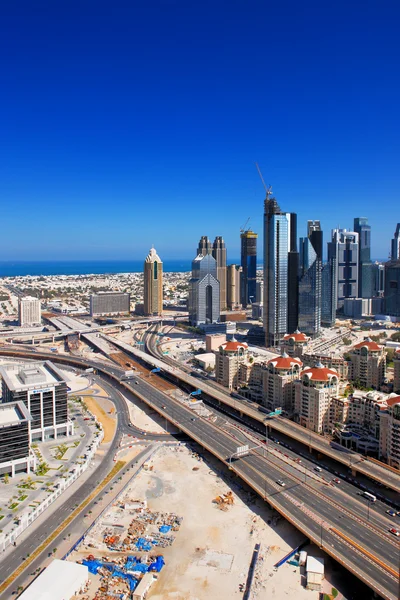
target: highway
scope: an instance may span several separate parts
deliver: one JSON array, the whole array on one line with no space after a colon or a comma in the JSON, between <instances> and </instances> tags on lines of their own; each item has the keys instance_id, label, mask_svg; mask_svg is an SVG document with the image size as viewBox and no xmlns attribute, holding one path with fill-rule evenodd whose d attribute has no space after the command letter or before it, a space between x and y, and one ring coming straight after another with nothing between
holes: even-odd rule
<instances>
[{"instance_id":1,"label":"highway","mask_svg":"<svg viewBox=\"0 0 400 600\"><path fill-rule=\"evenodd\" d=\"M366 523L359 515L358 501L349 499L347 506L332 497L330 485L325 488L329 491L318 490L300 477L290 467L284 467L268 454L268 458L263 458L260 450L233 462L231 468L269 503L307 536L371 587L381 596L390 600L398 600L398 582L399 545L396 539L385 530L372 523ZM200 417L194 417L191 410L169 396L152 387L150 379L142 380L138 379L138 385L122 381L121 386L128 388L170 421L225 463L229 463L229 458L236 450L238 444L236 439L221 428ZM66 362L70 364L87 364L110 376L119 379L123 371L117 367L103 365L78 359L53 355L51 359L57 362ZM32 358L49 358L48 354L36 353ZM275 482L284 478L286 486L282 488Z\"/></svg>"},{"instance_id":2,"label":"highway","mask_svg":"<svg viewBox=\"0 0 400 600\"><path fill-rule=\"evenodd\" d=\"M359 454L343 447L338 448L329 441L318 435L285 418L280 417L269 420L268 427L282 433L327 456L351 468L354 473L358 472L379 482L400 494L400 478L399 473L382 464L368 460ZM108 336L104 336L111 343L154 367L158 367L171 376L191 385L194 389L201 387L203 393L228 406L239 414L242 419L250 425L257 423L264 423L266 415L259 411L256 403L240 400L232 397L221 387L203 377L199 378L193 376L184 371L172 361L154 357L125 343Z\"/></svg>"}]
</instances>

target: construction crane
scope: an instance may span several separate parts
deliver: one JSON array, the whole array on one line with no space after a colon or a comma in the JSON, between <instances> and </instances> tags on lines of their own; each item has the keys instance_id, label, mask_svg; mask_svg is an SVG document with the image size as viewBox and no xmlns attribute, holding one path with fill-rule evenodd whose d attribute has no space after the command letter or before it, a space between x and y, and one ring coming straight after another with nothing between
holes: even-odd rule
<instances>
[{"instance_id":1,"label":"construction crane","mask_svg":"<svg viewBox=\"0 0 400 600\"><path fill-rule=\"evenodd\" d=\"M272 186L268 186L266 185L262 175L261 171L257 162L255 164L257 169L264 188L266 192L266 198L269 199L269 198L272 194Z\"/></svg>"},{"instance_id":2,"label":"construction crane","mask_svg":"<svg viewBox=\"0 0 400 600\"><path fill-rule=\"evenodd\" d=\"M249 216L245 223L240 229L240 233L243 233L244 232L246 227L250 220L250 218Z\"/></svg>"}]
</instances>

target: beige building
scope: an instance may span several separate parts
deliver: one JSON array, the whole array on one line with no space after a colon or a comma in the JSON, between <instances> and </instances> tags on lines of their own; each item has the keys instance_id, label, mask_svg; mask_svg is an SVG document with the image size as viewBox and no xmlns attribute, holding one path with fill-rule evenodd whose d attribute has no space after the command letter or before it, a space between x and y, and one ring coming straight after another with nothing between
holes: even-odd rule
<instances>
[{"instance_id":1,"label":"beige building","mask_svg":"<svg viewBox=\"0 0 400 600\"><path fill-rule=\"evenodd\" d=\"M19 325L22 327L30 327L41 324L41 303L39 299L34 297L26 296L19 299L18 309Z\"/></svg>"},{"instance_id":2,"label":"beige building","mask_svg":"<svg viewBox=\"0 0 400 600\"><path fill-rule=\"evenodd\" d=\"M290 415L294 412L294 399L295 389L294 382L299 379L301 369L303 365L299 358L289 357L285 352L281 355L268 361L263 370L262 375L263 395L262 404L271 411L271 412L280 407Z\"/></svg>"},{"instance_id":3,"label":"beige building","mask_svg":"<svg viewBox=\"0 0 400 600\"><path fill-rule=\"evenodd\" d=\"M400 470L400 396L393 395L387 399L387 410L381 413L380 420L380 455L387 460L388 465L389 465Z\"/></svg>"},{"instance_id":4,"label":"beige building","mask_svg":"<svg viewBox=\"0 0 400 600\"><path fill-rule=\"evenodd\" d=\"M318 363L314 368L308 367L301 372L299 381L295 385L295 415L299 423L303 426L317 433L329 431L330 427L330 409L331 399L338 396L339 388L339 376L336 370L325 368L322 364Z\"/></svg>"},{"instance_id":5,"label":"beige building","mask_svg":"<svg viewBox=\"0 0 400 600\"><path fill-rule=\"evenodd\" d=\"M227 270L227 309L232 310L237 309L241 307L240 300L240 283L242 271L242 267L238 265L232 264L234 265L228 265Z\"/></svg>"},{"instance_id":6,"label":"beige building","mask_svg":"<svg viewBox=\"0 0 400 600\"><path fill-rule=\"evenodd\" d=\"M367 388L380 389L381 385L383 384L386 372L386 355L383 347L370 339L368 338L363 341L355 345L349 354L350 358L349 371L349 378L357 384Z\"/></svg>"},{"instance_id":7,"label":"beige building","mask_svg":"<svg viewBox=\"0 0 400 600\"><path fill-rule=\"evenodd\" d=\"M308 343L312 339L298 330L291 334L286 334L283 338L281 344L281 349L286 352L290 356L301 357L305 351Z\"/></svg>"},{"instance_id":8,"label":"beige building","mask_svg":"<svg viewBox=\"0 0 400 600\"><path fill-rule=\"evenodd\" d=\"M208 352L206 353L215 351L219 349L220 345L226 342L226 335L224 334L208 334L205 336L206 352Z\"/></svg>"},{"instance_id":9,"label":"beige building","mask_svg":"<svg viewBox=\"0 0 400 600\"><path fill-rule=\"evenodd\" d=\"M151 248L144 264L144 314L148 316L153 315L161 315L163 308L163 263L157 254L155 249Z\"/></svg>"},{"instance_id":10,"label":"beige building","mask_svg":"<svg viewBox=\"0 0 400 600\"><path fill-rule=\"evenodd\" d=\"M395 393L400 393L400 349L397 349L394 356L394 374L393 389Z\"/></svg>"},{"instance_id":11,"label":"beige building","mask_svg":"<svg viewBox=\"0 0 400 600\"><path fill-rule=\"evenodd\" d=\"M216 363L215 367L216 381L231 390L239 388L239 369L241 364L247 362L248 352L248 346L246 343L238 342L234 340L222 343L216 355Z\"/></svg>"}]
</instances>

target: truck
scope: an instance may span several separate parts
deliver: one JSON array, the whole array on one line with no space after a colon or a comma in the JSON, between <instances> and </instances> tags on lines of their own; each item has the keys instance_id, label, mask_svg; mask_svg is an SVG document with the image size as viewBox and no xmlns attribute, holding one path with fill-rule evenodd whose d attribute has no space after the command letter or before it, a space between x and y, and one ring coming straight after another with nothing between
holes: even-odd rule
<instances>
[{"instance_id":1,"label":"truck","mask_svg":"<svg viewBox=\"0 0 400 600\"><path fill-rule=\"evenodd\" d=\"M128 370L124 371L124 377L126 378L133 377L134 375L134 371L132 370Z\"/></svg>"},{"instance_id":2,"label":"truck","mask_svg":"<svg viewBox=\"0 0 400 600\"><path fill-rule=\"evenodd\" d=\"M94 371L94 369L92 368L89 368L85 369L85 372L88 373L93 373Z\"/></svg>"}]
</instances>

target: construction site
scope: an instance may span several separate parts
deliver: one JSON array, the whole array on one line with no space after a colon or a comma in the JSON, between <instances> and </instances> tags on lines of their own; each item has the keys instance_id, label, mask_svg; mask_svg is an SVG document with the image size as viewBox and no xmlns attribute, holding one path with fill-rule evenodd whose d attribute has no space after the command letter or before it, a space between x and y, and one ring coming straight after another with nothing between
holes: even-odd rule
<instances>
[{"instance_id":1,"label":"construction site","mask_svg":"<svg viewBox=\"0 0 400 600\"><path fill-rule=\"evenodd\" d=\"M85 591L76 598L80 600L140 599L145 597L154 600L219 600L223 598L244 598L251 591L251 598L288 598L318 600L318 591L306 589L301 568L296 561L284 562L277 568L277 563L305 541L301 534L236 479L234 475L194 445L162 446L145 464L142 470L104 511L88 531L80 544L69 556L68 560L86 565L89 570L89 581ZM333 571L333 566L326 560L326 579L322 584L322 591L331 589L333 580L340 576ZM325 556L318 548L311 547L313 556Z\"/></svg>"}]
</instances>

